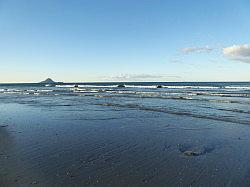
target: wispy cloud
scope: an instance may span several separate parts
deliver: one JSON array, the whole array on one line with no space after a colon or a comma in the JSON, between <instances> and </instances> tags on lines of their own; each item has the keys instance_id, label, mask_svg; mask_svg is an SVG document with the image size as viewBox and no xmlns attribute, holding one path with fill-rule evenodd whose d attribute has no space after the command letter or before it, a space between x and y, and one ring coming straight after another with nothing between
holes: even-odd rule
<instances>
[{"instance_id":1,"label":"wispy cloud","mask_svg":"<svg viewBox=\"0 0 250 187\"><path fill-rule=\"evenodd\" d=\"M242 45L235 45L223 48L223 52L224 56L231 60L236 61L248 63L250 63L250 44L246 44Z\"/></svg>"},{"instance_id":2,"label":"wispy cloud","mask_svg":"<svg viewBox=\"0 0 250 187\"><path fill-rule=\"evenodd\" d=\"M208 53L212 52L213 48L211 48L208 46L205 46L201 47L191 47L183 48L181 49L181 53L185 54L196 53Z\"/></svg>"},{"instance_id":3,"label":"wispy cloud","mask_svg":"<svg viewBox=\"0 0 250 187\"><path fill-rule=\"evenodd\" d=\"M142 81L172 81L177 80L181 78L180 76L170 75L164 75L146 74L119 74L121 75L117 75L108 77L102 77L102 79L110 81Z\"/></svg>"},{"instance_id":4,"label":"wispy cloud","mask_svg":"<svg viewBox=\"0 0 250 187\"><path fill-rule=\"evenodd\" d=\"M183 63L183 61L179 59L173 59L168 62L172 63Z\"/></svg>"}]
</instances>

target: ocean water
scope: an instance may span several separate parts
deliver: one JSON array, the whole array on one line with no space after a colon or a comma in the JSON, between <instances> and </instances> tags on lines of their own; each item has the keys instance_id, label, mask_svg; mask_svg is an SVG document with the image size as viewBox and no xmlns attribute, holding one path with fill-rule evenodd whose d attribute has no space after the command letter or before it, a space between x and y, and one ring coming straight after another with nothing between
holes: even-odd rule
<instances>
[{"instance_id":1,"label":"ocean water","mask_svg":"<svg viewBox=\"0 0 250 187\"><path fill-rule=\"evenodd\" d=\"M13 102L39 106L53 107L54 106L66 106L81 109L84 104L97 105L123 109L130 108L136 110L141 110L166 113L178 115L190 116L196 118L201 118L228 122L240 124L250 124L250 83L244 82L206 82L202 83L194 82L159 82L155 83L145 82L139 82L133 83L129 82L127 83L74 83L53 85L35 84L0 84L0 98L1 102ZM126 88L118 88L118 84L124 84ZM159 84L163 88L156 88Z\"/></svg>"},{"instance_id":2,"label":"ocean water","mask_svg":"<svg viewBox=\"0 0 250 187\"><path fill-rule=\"evenodd\" d=\"M250 83L229 82L225 83L146 83L122 83L126 87L118 88L121 83L72 83L54 85L34 84L0 84L0 186L8 187L17 186L44 186L48 187L75 186L98 186L102 187L149 186L250 186L250 148ZM156 87L161 84L161 88Z\"/></svg>"}]
</instances>

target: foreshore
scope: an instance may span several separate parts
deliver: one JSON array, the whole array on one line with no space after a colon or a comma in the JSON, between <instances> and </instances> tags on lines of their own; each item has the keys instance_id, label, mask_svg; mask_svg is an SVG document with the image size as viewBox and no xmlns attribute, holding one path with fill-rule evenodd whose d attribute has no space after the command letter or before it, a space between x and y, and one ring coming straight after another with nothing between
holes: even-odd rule
<instances>
[{"instance_id":1,"label":"foreshore","mask_svg":"<svg viewBox=\"0 0 250 187\"><path fill-rule=\"evenodd\" d=\"M27 186L119 186L250 186L249 172L250 142L250 126L213 120L195 118L155 112L131 109L127 110L105 106L86 105L84 111L69 110L68 106L44 107L12 103L0 103L0 116L1 120L0 129L0 183L2 187Z\"/></svg>"}]
</instances>

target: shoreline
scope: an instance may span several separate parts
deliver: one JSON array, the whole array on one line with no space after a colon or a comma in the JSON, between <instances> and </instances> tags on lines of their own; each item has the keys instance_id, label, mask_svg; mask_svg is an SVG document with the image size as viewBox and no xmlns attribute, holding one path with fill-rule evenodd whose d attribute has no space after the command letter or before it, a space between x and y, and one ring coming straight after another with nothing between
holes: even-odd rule
<instances>
[{"instance_id":1,"label":"shoreline","mask_svg":"<svg viewBox=\"0 0 250 187\"><path fill-rule=\"evenodd\" d=\"M182 117L169 114L164 114L147 111L136 111L132 109L126 110L126 119L124 110L114 109L107 110L104 106L84 110L87 116L91 110L96 111L95 116L101 120L75 119L78 115L83 115L83 112L69 111L59 107L48 111L41 108L22 104L1 104L2 111L1 116L2 124L9 126L0 128L0 133L7 134L1 138L10 143L3 147L3 140L0 144L0 161L1 165L0 174L0 183L4 186L59 186L63 184L67 186L168 186L222 186L226 185L233 186L247 186L250 182L248 176L248 164L250 140L248 138L250 134L250 126L234 124L182 116ZM121 116L116 118L109 118L113 115Z\"/></svg>"}]
</instances>

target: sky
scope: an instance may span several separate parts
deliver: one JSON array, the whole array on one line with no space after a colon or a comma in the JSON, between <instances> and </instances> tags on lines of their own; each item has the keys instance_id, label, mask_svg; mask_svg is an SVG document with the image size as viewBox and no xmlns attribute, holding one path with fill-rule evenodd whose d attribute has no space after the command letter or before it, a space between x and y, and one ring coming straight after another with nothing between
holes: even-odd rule
<instances>
[{"instance_id":1,"label":"sky","mask_svg":"<svg viewBox=\"0 0 250 187\"><path fill-rule=\"evenodd\" d=\"M250 0L244 0L170 0L76 0L72 1L64 0L0 0L0 83L25 82L38 82L49 77L56 81L71 82L144 81L250 81Z\"/></svg>"}]
</instances>

